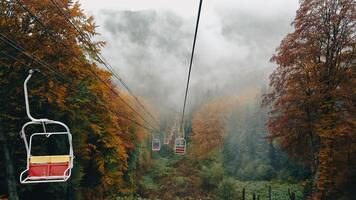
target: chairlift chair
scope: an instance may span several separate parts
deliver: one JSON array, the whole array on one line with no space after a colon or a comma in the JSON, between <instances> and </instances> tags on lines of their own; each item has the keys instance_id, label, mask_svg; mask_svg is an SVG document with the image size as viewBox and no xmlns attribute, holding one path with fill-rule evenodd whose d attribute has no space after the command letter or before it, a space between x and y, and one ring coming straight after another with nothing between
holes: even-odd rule
<instances>
[{"instance_id":1,"label":"chairlift chair","mask_svg":"<svg viewBox=\"0 0 356 200\"><path fill-rule=\"evenodd\" d=\"M179 155L182 155L186 153L186 140L183 138L177 138L176 140L175 138L174 147L174 152Z\"/></svg>"},{"instance_id":2,"label":"chairlift chair","mask_svg":"<svg viewBox=\"0 0 356 200\"><path fill-rule=\"evenodd\" d=\"M159 139L153 139L152 142L152 151L160 151L161 148L161 144Z\"/></svg>"},{"instance_id":3,"label":"chairlift chair","mask_svg":"<svg viewBox=\"0 0 356 200\"><path fill-rule=\"evenodd\" d=\"M24 141L25 146L27 155L27 164L26 168L20 175L19 179L21 184L34 183L64 182L70 178L71 174L71 170L73 167L73 159L74 159L72 143L72 136L69 129L65 124L61 122L48 119L37 119L31 116L28 98L27 83L33 75L34 71L30 70L29 74L24 83L24 88L26 108L27 115L31 121L24 124L21 130L21 136ZM65 135L68 140L69 152L65 155L49 155L33 156L31 152L33 145L33 137L44 137L47 139L50 137L57 137L60 135ZM42 131L40 131L30 134L29 140L26 136L26 128L29 127L38 126L38 125L42 126ZM61 127L62 131L49 131L49 125L56 125L56 127Z\"/></svg>"}]
</instances>

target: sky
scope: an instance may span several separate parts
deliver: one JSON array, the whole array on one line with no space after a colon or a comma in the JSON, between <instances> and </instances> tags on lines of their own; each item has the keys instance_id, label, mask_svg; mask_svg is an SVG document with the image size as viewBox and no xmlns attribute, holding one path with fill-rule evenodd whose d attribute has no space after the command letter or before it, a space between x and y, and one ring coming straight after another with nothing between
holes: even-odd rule
<instances>
[{"instance_id":1,"label":"sky","mask_svg":"<svg viewBox=\"0 0 356 200\"><path fill-rule=\"evenodd\" d=\"M179 111L183 103L196 18L199 0L79 0L85 12L89 15L93 15L98 26L97 30L101 35L94 39L108 42L102 52L104 56L136 94L145 98L160 111L174 110ZM214 97L230 95L239 95L242 91L259 89L267 84L268 76L276 66L268 61L284 37L294 29L291 25L298 7L298 0L204 0L203 4L192 72L190 89L188 99L188 107L193 105L210 95Z\"/></svg>"}]
</instances>

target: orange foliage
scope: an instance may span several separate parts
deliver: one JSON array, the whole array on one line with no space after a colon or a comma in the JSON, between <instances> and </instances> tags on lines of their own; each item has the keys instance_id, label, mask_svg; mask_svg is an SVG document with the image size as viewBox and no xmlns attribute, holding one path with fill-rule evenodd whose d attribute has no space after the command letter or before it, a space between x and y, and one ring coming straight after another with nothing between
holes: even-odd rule
<instances>
[{"instance_id":1,"label":"orange foliage","mask_svg":"<svg viewBox=\"0 0 356 200\"><path fill-rule=\"evenodd\" d=\"M203 157L209 154L213 150L221 148L223 144L224 130L224 122L230 109L238 103L238 97L231 97L227 98L225 97L215 100L211 101L204 105L194 114L192 124L192 141L193 143L192 154L199 157Z\"/></svg>"},{"instance_id":2,"label":"orange foliage","mask_svg":"<svg viewBox=\"0 0 356 200\"><path fill-rule=\"evenodd\" d=\"M356 102L355 89L355 50L356 40L355 36L356 28L356 6L353 0L338 1L334 0L303 0L294 21L295 31L287 36L282 42L272 60L279 65L271 76L269 81L274 91L266 96L265 102L272 106L268 126L271 138L276 140L293 158L302 162L312 170L314 181L312 200L337 199L343 196L346 198L353 192L347 188L356 183L343 175L350 174L356 178L355 163L356 147L354 142L356 138L355 131L356 120L355 115L355 104L350 102Z\"/></svg>"},{"instance_id":3,"label":"orange foliage","mask_svg":"<svg viewBox=\"0 0 356 200\"><path fill-rule=\"evenodd\" d=\"M38 22L16 1L0 1L0 25L1 33L25 48L27 52L42 60L63 76L57 76L54 72L31 60L6 43L0 42L0 49L18 60L0 54L0 76L1 96L5 97L2 104L0 113L8 118L4 121L7 125L5 132L16 133L23 122L25 114L22 85L24 78L30 68L39 68L44 75L37 74L31 79L30 92L31 105L34 113L53 119L58 119L68 124L73 134L74 149L76 166L71 187L77 192L82 191L83 199L102 199L122 191L132 191L132 182L126 181L124 175L128 173L129 152L134 151L136 140L143 140L149 132L125 118L129 118L141 124L145 123L115 95L108 89L107 85L112 88L118 93L132 106L139 110L133 99L116 89L111 79L111 73L101 69L87 58L91 56L95 58L104 42L91 42L91 46L88 45L55 6L48 0L21 0L27 9L41 20L42 24ZM90 38L96 35L93 17L87 17L82 11L78 2L70 0L56 0L59 5L74 23ZM15 159L23 163L23 152L18 152ZM106 83L101 82L94 74L95 74ZM18 141L17 134L12 141ZM121 113L124 117L117 115L116 112Z\"/></svg>"}]
</instances>

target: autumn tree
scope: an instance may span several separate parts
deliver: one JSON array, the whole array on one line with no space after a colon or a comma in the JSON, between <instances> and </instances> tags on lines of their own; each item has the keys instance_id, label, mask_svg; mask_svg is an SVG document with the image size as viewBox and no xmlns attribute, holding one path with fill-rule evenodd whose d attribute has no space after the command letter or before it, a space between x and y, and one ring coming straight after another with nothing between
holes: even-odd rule
<instances>
[{"instance_id":1,"label":"autumn tree","mask_svg":"<svg viewBox=\"0 0 356 200\"><path fill-rule=\"evenodd\" d=\"M82 30L82 34L75 29L68 20L51 1L31 0L8 1L0 1L0 67L0 93L1 97L0 110L1 142L6 143L8 158L5 162L1 159L1 170L13 162L14 175L4 177L17 183L15 179L26 165L24 147L18 133L22 125L28 120L25 114L23 91L22 86L30 68L42 70L32 78L29 86L31 109L36 117L44 117L65 122L70 128L73 135L73 141L75 157L75 164L70 182L60 184L44 184L26 187L22 186L19 192L20 199L29 198L52 199L63 199L70 195L73 199L107 199L121 194L132 193L134 188L134 182L127 179L131 172L129 163L131 162L129 154L135 150L135 141L147 133L138 124L144 123L137 114L133 113L123 100L133 105L133 100L120 91L121 99L117 95L119 91L112 82L110 73L100 68L90 58L97 60L96 56L104 42L92 42L91 40L96 34L93 18L86 16L80 8L79 3L71 0L55 0L60 8L74 24ZM13 46L14 42L21 47L22 52ZM32 55L35 59L29 58L28 54ZM46 64L41 64L36 59ZM83 38L83 33L87 39Z\"/></svg>"},{"instance_id":2,"label":"autumn tree","mask_svg":"<svg viewBox=\"0 0 356 200\"><path fill-rule=\"evenodd\" d=\"M192 135L191 139L193 143L193 150L192 154L198 157L202 158L207 156L211 152L218 149L222 149L224 140L225 126L225 121L228 114L229 109L231 109L233 105L238 103L237 97L222 97L208 102L199 109L197 111L193 116L192 125Z\"/></svg>"},{"instance_id":3,"label":"autumn tree","mask_svg":"<svg viewBox=\"0 0 356 200\"><path fill-rule=\"evenodd\" d=\"M354 0L302 0L293 23L295 31L284 38L271 60L279 66L270 77L270 84L273 91L267 95L264 102L272 106L269 118L268 125L271 139L277 140L281 147L285 150L295 159L300 161L310 168L313 173L313 188L311 198L316 200L323 199L336 199L342 197L348 197L353 191L349 189L352 182L349 177L355 177L355 155L356 151L355 140L355 125L356 121L355 114L355 58L356 6Z\"/></svg>"}]
</instances>

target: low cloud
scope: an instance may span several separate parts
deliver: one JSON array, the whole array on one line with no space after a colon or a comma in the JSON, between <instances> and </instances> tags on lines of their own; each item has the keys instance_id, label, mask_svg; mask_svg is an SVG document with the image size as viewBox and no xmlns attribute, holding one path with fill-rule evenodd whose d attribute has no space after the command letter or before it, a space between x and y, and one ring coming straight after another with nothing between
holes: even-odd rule
<instances>
[{"instance_id":1,"label":"low cloud","mask_svg":"<svg viewBox=\"0 0 356 200\"><path fill-rule=\"evenodd\" d=\"M165 111L169 108L179 111L182 106L188 70L195 23L195 18L181 15L171 10L150 10L130 11L102 10L97 12L97 24L101 25L98 31L102 34L99 39L107 41L107 46L103 53L108 59L136 94L144 97L157 108L161 111ZM189 94L188 105L200 100L202 94L213 91L213 96L235 94L247 87L260 87L266 84L267 75L273 70L273 65L269 63L269 59L281 40L291 29L290 25L294 16L294 12L257 13L239 9L239 13L232 7L223 5L210 7L202 13L191 80L191 86Z\"/></svg>"}]
</instances>

